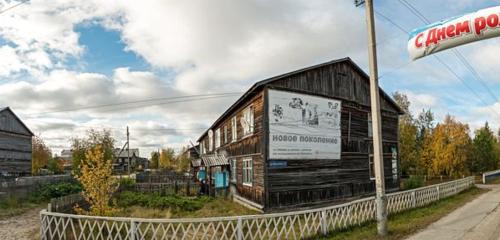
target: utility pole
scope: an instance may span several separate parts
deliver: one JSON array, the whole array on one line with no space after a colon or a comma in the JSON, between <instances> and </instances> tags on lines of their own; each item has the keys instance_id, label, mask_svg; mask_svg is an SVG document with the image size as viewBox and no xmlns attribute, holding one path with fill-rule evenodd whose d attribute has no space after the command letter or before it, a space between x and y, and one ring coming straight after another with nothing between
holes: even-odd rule
<instances>
[{"instance_id":1,"label":"utility pole","mask_svg":"<svg viewBox=\"0 0 500 240\"><path fill-rule=\"evenodd\" d=\"M378 234L382 236L386 236L388 232L387 225L387 199L385 193L385 187L382 140L381 119L380 103L378 77L376 44L375 25L374 17L373 0L355 0L356 7L365 4L368 33L369 66L370 74L371 115L372 119L373 143L376 193L376 199L375 197L376 206L377 226Z\"/></svg>"},{"instance_id":2,"label":"utility pole","mask_svg":"<svg viewBox=\"0 0 500 240\"><path fill-rule=\"evenodd\" d=\"M130 151L129 144L130 146L129 141L129 128L128 125L126 131L127 137L127 152L128 168L128 175L130 175L130 168L131 170L130 161Z\"/></svg>"}]
</instances>

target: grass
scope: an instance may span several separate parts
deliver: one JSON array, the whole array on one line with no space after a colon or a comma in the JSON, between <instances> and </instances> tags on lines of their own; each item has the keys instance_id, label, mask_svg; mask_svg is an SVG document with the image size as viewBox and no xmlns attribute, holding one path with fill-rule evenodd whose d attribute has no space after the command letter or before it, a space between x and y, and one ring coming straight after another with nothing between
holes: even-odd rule
<instances>
[{"instance_id":1,"label":"grass","mask_svg":"<svg viewBox=\"0 0 500 240\"><path fill-rule=\"evenodd\" d=\"M19 199L12 197L10 197L0 201L0 220L1 220L22 214L32 209L46 206L47 202L40 202L20 201Z\"/></svg>"},{"instance_id":2,"label":"grass","mask_svg":"<svg viewBox=\"0 0 500 240\"><path fill-rule=\"evenodd\" d=\"M140 206L132 206L121 209L117 215L125 217L146 218L189 218L212 217L247 215L258 214L258 212L251 210L236 203L229 199L219 198L209 200L199 209L191 211L177 208L176 209L166 208L163 209L159 208L151 208Z\"/></svg>"},{"instance_id":3,"label":"grass","mask_svg":"<svg viewBox=\"0 0 500 240\"><path fill-rule=\"evenodd\" d=\"M385 239L389 240L396 239L402 239L413 234L445 216L470 201L476 198L480 195L488 191L488 190L474 187L459 194L439 201L422 208L415 209L389 216L389 224L388 222L389 234L387 237L380 237L377 235L376 222L370 222L359 227L355 227L340 231L334 232L327 238L321 238L319 239L338 240L343 239L350 240L376 240Z\"/></svg>"}]
</instances>

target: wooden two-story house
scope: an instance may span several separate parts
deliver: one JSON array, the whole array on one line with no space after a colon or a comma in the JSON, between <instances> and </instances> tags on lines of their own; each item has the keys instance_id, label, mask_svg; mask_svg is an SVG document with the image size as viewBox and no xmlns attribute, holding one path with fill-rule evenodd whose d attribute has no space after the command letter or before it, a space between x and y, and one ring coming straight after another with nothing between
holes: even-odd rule
<instances>
[{"instance_id":1,"label":"wooden two-story house","mask_svg":"<svg viewBox=\"0 0 500 240\"><path fill-rule=\"evenodd\" d=\"M230 186L234 199L265 211L308 206L345 200L373 194L375 189L373 168L369 81L369 77L349 58L344 58L273 77L256 83L214 122L212 126L198 138L203 165L203 159L216 158L221 166L214 165L207 168L207 175L226 169L230 170ZM380 90L382 115L383 145L386 188L390 191L399 189L398 118L402 111L397 105L384 91Z\"/></svg>"}]
</instances>

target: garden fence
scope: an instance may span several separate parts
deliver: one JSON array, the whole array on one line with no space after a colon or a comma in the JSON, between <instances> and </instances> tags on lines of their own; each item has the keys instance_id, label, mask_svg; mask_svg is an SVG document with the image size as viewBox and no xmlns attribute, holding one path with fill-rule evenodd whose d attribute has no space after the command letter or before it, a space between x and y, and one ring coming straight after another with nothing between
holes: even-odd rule
<instances>
[{"instance_id":1,"label":"garden fence","mask_svg":"<svg viewBox=\"0 0 500 240\"><path fill-rule=\"evenodd\" d=\"M41 239L127 239L131 240L146 239L219 239L296 239L311 238L327 234L333 231L355 226L375 219L376 214L374 197L370 197L339 205L323 208L293 212L270 214L228 217L177 219L151 219L108 217L100 217L55 213L44 210L40 211L41 223ZM468 177L462 179L416 189L388 194L388 212L391 214L426 205L439 200L456 194L473 186L475 177Z\"/></svg>"}]
</instances>

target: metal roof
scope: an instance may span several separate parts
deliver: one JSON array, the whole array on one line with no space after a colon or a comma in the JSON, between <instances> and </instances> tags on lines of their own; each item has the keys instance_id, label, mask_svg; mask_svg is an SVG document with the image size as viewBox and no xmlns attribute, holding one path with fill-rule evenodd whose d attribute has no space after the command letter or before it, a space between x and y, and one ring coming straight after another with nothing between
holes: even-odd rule
<instances>
[{"instance_id":1,"label":"metal roof","mask_svg":"<svg viewBox=\"0 0 500 240\"><path fill-rule=\"evenodd\" d=\"M354 69L360 73L364 77L366 81L369 81L369 76L349 57L343 58L312 66L301 69L280 75L273 77L257 82L235 102L228 109L199 137L197 141L200 142L202 138L206 135L208 131L214 127L220 122L228 115L232 113L239 105L239 104L247 99L252 93L257 92L259 88L263 87L263 86L272 82L292 75L297 74L308 71L314 69L337 63L346 62L352 65ZM404 112L396 102L386 93L385 93L381 87L379 89L380 97L386 99L396 110L400 115L404 114Z\"/></svg>"},{"instance_id":2,"label":"metal roof","mask_svg":"<svg viewBox=\"0 0 500 240\"><path fill-rule=\"evenodd\" d=\"M191 160L191 163L192 167L200 167L201 165L201 159L193 159L195 160Z\"/></svg>"},{"instance_id":3,"label":"metal roof","mask_svg":"<svg viewBox=\"0 0 500 240\"><path fill-rule=\"evenodd\" d=\"M212 155L202 155L201 158L204 163L206 167L216 166L229 165L229 161L228 160L224 155L214 154Z\"/></svg>"}]
</instances>

